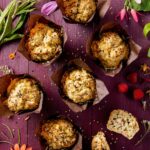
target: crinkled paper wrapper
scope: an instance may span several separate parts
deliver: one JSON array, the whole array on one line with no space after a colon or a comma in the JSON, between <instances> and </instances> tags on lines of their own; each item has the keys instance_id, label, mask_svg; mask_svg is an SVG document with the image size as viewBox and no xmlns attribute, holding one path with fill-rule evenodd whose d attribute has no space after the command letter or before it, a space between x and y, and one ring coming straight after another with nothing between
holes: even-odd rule
<instances>
[{"instance_id":1,"label":"crinkled paper wrapper","mask_svg":"<svg viewBox=\"0 0 150 150\"><path fill-rule=\"evenodd\" d=\"M87 43L87 46L86 51L89 57L93 59L95 62L96 63L102 68L104 73L105 73L105 75L113 77L119 73L122 69L129 65L138 58L139 54L141 50L141 46L140 46L133 41L129 36L125 30L121 27L122 26L114 22L110 22L108 23L107 23L103 25L97 29L96 30L91 37ZM91 44L93 40L99 38L102 33L107 32L109 31L115 32L118 33L122 38L123 36L124 41L128 44L130 52L128 60L127 59L124 63L123 60L118 67L118 69L112 70L108 70L104 69L100 63L100 61L96 59L92 56L91 49Z\"/></svg>"},{"instance_id":2,"label":"crinkled paper wrapper","mask_svg":"<svg viewBox=\"0 0 150 150\"><path fill-rule=\"evenodd\" d=\"M36 133L38 136L42 146L43 146L44 149L42 150L47 150L45 149L49 150L45 140L41 137L40 132L41 134L41 127L43 123L49 120L62 119L63 119L67 120L73 124L73 125L77 132L78 136L78 138L75 144L72 148L69 149L74 150L82 150L82 143L83 139L80 129L79 130L78 126L75 125L74 122L72 122L73 121L69 118L68 117L56 114L57 115L52 116L46 120L42 121L40 126L37 130L37 133Z\"/></svg>"},{"instance_id":3,"label":"crinkled paper wrapper","mask_svg":"<svg viewBox=\"0 0 150 150\"><path fill-rule=\"evenodd\" d=\"M5 103L5 99L6 101L8 97L7 96L7 91L10 84L12 80L16 79L17 78L26 78L26 77L36 80L41 91L41 98L39 106L37 109L29 111L18 112L18 114L22 114L25 113L30 114L35 113L39 113L41 112L44 98L44 94L39 82L40 81L38 81L34 78L29 75L25 74L20 74L22 75L7 75L0 77L0 86L1 84L0 89L0 116L12 116L16 113L10 111L6 105Z\"/></svg>"},{"instance_id":4,"label":"crinkled paper wrapper","mask_svg":"<svg viewBox=\"0 0 150 150\"><path fill-rule=\"evenodd\" d=\"M92 71L87 64L80 59L75 59L66 64L62 67L55 71L52 75L52 79L57 86L58 86L60 93L60 94L64 103L74 112L81 112L87 109L89 105L95 105L97 104L109 94L109 93L106 86L103 81L100 80L96 78L95 77L96 81L96 98L88 103L86 103L81 105L74 103L70 100L66 98L64 98L64 97L61 93L62 93L61 90L62 92L61 85L61 79L62 77L64 72L68 70L65 70L65 68L66 68L70 69L68 68L73 65L86 70L92 74L94 73Z\"/></svg>"},{"instance_id":5,"label":"crinkled paper wrapper","mask_svg":"<svg viewBox=\"0 0 150 150\"><path fill-rule=\"evenodd\" d=\"M110 6L111 2L111 0L97 0L97 10L91 17L87 22L88 23L92 21L95 15L95 13L97 13L98 11L100 18L103 18L107 12ZM63 0L56 0L57 3L63 15L64 19L70 23L78 23L74 21L69 18L66 17L64 13L64 11Z\"/></svg>"},{"instance_id":6,"label":"crinkled paper wrapper","mask_svg":"<svg viewBox=\"0 0 150 150\"><path fill-rule=\"evenodd\" d=\"M62 53L63 52L58 53L56 57L51 60L44 62L37 62L32 60L28 51L26 47L25 47L27 39L31 29L35 26L37 22L41 23L46 24L51 27L53 27L59 30L60 32L61 35L62 33L62 42L63 40L62 48L62 52L63 50L64 45L67 40L67 36L63 29L64 28L60 26L47 19L40 15L39 15L34 14L30 16L27 22L26 28L24 34L24 35L19 44L18 49L19 52L30 61L36 62L37 63L41 63L45 65L46 66L48 66L56 60Z\"/></svg>"}]
</instances>

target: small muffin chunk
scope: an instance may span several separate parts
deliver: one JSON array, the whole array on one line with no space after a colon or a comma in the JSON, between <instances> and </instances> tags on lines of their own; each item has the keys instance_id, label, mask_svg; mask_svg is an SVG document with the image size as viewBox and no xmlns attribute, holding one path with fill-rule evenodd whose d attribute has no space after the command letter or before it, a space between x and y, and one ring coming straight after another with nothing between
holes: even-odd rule
<instances>
[{"instance_id":1,"label":"small muffin chunk","mask_svg":"<svg viewBox=\"0 0 150 150\"><path fill-rule=\"evenodd\" d=\"M41 130L41 137L45 140L48 145L50 149L57 150L67 149L73 147L77 141L78 137L77 131L75 129L72 123L67 120L63 119L52 119L54 120L49 120L42 125Z\"/></svg>"},{"instance_id":2,"label":"small muffin chunk","mask_svg":"<svg viewBox=\"0 0 150 150\"><path fill-rule=\"evenodd\" d=\"M36 25L30 30L29 37L27 41L26 46L32 60L36 62L44 62L49 61L53 59L59 55L62 51L62 36L59 30L42 23L36 23Z\"/></svg>"},{"instance_id":3,"label":"small muffin chunk","mask_svg":"<svg viewBox=\"0 0 150 150\"><path fill-rule=\"evenodd\" d=\"M63 14L68 18L76 22L81 23L87 23L90 19L95 13L96 11L97 1L95 0L62 0L63 10Z\"/></svg>"},{"instance_id":4,"label":"small muffin chunk","mask_svg":"<svg viewBox=\"0 0 150 150\"><path fill-rule=\"evenodd\" d=\"M139 130L139 125L135 117L130 113L129 113L126 111L119 109L117 110L113 110L110 115L107 125L108 130L113 131L117 133L122 134L122 135L130 140L132 139Z\"/></svg>"},{"instance_id":5,"label":"small muffin chunk","mask_svg":"<svg viewBox=\"0 0 150 150\"><path fill-rule=\"evenodd\" d=\"M7 105L10 110L14 112L17 112L29 110L33 110L37 108L38 108L42 95L42 91L41 91L37 82L33 79L29 78L25 78L21 79L17 78L17 79L12 80L10 85L9 85L7 93L8 93Z\"/></svg>"},{"instance_id":6,"label":"small muffin chunk","mask_svg":"<svg viewBox=\"0 0 150 150\"><path fill-rule=\"evenodd\" d=\"M75 103L79 104L88 102L88 101L93 99L95 98L96 90L96 83L95 79L90 73L83 69L74 69L70 71L66 71L63 76L61 82L64 94L71 100Z\"/></svg>"},{"instance_id":7,"label":"small muffin chunk","mask_svg":"<svg viewBox=\"0 0 150 150\"><path fill-rule=\"evenodd\" d=\"M118 33L114 32L104 32L106 33L102 33L102 34L99 39L100 40L95 40L92 42L91 49L92 54L95 58L99 60L102 65L105 69L117 69L119 66L122 60L127 60L129 56L129 48L128 43L127 45L123 39L122 39Z\"/></svg>"},{"instance_id":8,"label":"small muffin chunk","mask_svg":"<svg viewBox=\"0 0 150 150\"><path fill-rule=\"evenodd\" d=\"M103 132L99 132L93 137L92 142L92 146L91 144L92 150L110 150L110 148L108 144L105 136Z\"/></svg>"}]
</instances>

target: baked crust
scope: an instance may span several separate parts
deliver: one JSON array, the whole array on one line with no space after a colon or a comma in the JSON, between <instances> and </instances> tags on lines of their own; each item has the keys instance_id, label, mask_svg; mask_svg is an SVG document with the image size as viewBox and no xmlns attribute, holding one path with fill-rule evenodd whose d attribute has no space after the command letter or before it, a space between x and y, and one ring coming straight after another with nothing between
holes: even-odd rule
<instances>
[{"instance_id":1,"label":"baked crust","mask_svg":"<svg viewBox=\"0 0 150 150\"><path fill-rule=\"evenodd\" d=\"M62 77L62 78L61 82L64 94L73 102L78 104L85 103L95 98L96 92L96 83L95 79L90 73L83 69L74 69L72 70L66 71Z\"/></svg>"},{"instance_id":2,"label":"baked crust","mask_svg":"<svg viewBox=\"0 0 150 150\"><path fill-rule=\"evenodd\" d=\"M63 119L52 119L54 120L49 120L42 125L41 131L41 135L44 140L45 140L48 145L50 149L55 150L62 150L70 148L74 146L78 138L77 131L76 132L75 128L72 123L67 120Z\"/></svg>"},{"instance_id":3,"label":"baked crust","mask_svg":"<svg viewBox=\"0 0 150 150\"><path fill-rule=\"evenodd\" d=\"M38 108L41 98L42 91L40 89L38 84L36 80L29 78L25 78L21 79L19 78L15 78L17 79L13 79L10 84L7 91L8 99L6 100L8 108L12 111L15 112L17 112L29 110L33 110L37 108Z\"/></svg>"},{"instance_id":4,"label":"baked crust","mask_svg":"<svg viewBox=\"0 0 150 150\"><path fill-rule=\"evenodd\" d=\"M61 34L59 30L42 23L36 23L36 24L30 31L28 39L26 45L26 47L30 55L32 60L38 62L42 62L49 61L58 56L62 51L62 39Z\"/></svg>"},{"instance_id":5,"label":"baked crust","mask_svg":"<svg viewBox=\"0 0 150 150\"><path fill-rule=\"evenodd\" d=\"M119 66L122 60L127 60L129 56L129 47L120 36L118 33L114 32L104 32L106 33L102 33L102 34L98 40L94 40L92 43L91 48L92 55L97 59L99 60L102 65L105 69L117 69Z\"/></svg>"}]
</instances>

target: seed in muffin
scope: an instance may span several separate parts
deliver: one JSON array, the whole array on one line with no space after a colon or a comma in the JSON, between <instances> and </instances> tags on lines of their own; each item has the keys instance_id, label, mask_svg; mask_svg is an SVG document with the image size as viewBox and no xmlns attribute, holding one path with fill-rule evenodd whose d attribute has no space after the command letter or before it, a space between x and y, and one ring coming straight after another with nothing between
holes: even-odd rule
<instances>
[{"instance_id":1,"label":"seed in muffin","mask_svg":"<svg viewBox=\"0 0 150 150\"><path fill-rule=\"evenodd\" d=\"M65 16L71 20L79 23L87 23L92 17L95 14L97 5L97 0L61 0L62 5L59 7L62 7L62 12L64 15Z\"/></svg>"},{"instance_id":2,"label":"seed in muffin","mask_svg":"<svg viewBox=\"0 0 150 150\"><path fill-rule=\"evenodd\" d=\"M7 103L8 109L14 112L17 112L29 110L33 110L37 108L39 108L38 107L40 103L41 97L42 99L42 94L43 94L39 87L39 86L35 80L30 78L25 78L21 79L17 78L13 80L12 80L8 88L7 94L8 96Z\"/></svg>"},{"instance_id":3,"label":"seed in muffin","mask_svg":"<svg viewBox=\"0 0 150 150\"><path fill-rule=\"evenodd\" d=\"M40 132L41 137L45 140L50 149L57 150L67 149L73 147L77 141L78 137L77 130L76 132L75 128L72 123L67 120L63 119L52 119L54 120L49 120L44 123L41 128L41 134Z\"/></svg>"},{"instance_id":4,"label":"seed in muffin","mask_svg":"<svg viewBox=\"0 0 150 150\"><path fill-rule=\"evenodd\" d=\"M94 77L88 72L84 69L72 69L74 70L66 71L64 74L61 81L62 86L64 94L71 100L75 103L80 104L80 103L84 103L95 98L96 90L96 82Z\"/></svg>"},{"instance_id":5,"label":"seed in muffin","mask_svg":"<svg viewBox=\"0 0 150 150\"><path fill-rule=\"evenodd\" d=\"M36 23L36 25L30 30L29 37L26 44L26 47L29 53L32 60L36 62L44 62L49 61L53 59L59 55L62 51L62 35L61 31L55 28L56 27L51 27L45 24L41 23Z\"/></svg>"},{"instance_id":6,"label":"seed in muffin","mask_svg":"<svg viewBox=\"0 0 150 150\"><path fill-rule=\"evenodd\" d=\"M98 40L94 40L92 43L91 48L92 55L97 59L99 60L102 65L105 69L117 69L119 66L122 60L127 60L129 56L129 47L121 37L118 33L114 32L104 32L106 33L102 33L102 34Z\"/></svg>"}]
</instances>

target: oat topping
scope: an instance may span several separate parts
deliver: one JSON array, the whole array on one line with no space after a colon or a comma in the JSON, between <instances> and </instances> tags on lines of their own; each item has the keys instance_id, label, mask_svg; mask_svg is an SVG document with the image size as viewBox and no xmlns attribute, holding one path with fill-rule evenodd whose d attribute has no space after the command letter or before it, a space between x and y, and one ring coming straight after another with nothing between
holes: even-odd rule
<instances>
[{"instance_id":1,"label":"oat topping","mask_svg":"<svg viewBox=\"0 0 150 150\"><path fill-rule=\"evenodd\" d=\"M41 98L41 91L38 86L36 81L33 79L26 78L22 79L15 79L13 80L8 88L8 97L7 102L8 108L12 111L16 112L28 110L32 110L36 109L39 105Z\"/></svg>"},{"instance_id":2,"label":"oat topping","mask_svg":"<svg viewBox=\"0 0 150 150\"><path fill-rule=\"evenodd\" d=\"M50 120L43 124L42 127L41 135L46 141L49 146L50 149L56 150L60 150L72 147L76 142L78 137L77 134L77 133L73 125L68 121L64 119L57 119L53 120Z\"/></svg>"},{"instance_id":3,"label":"oat topping","mask_svg":"<svg viewBox=\"0 0 150 150\"><path fill-rule=\"evenodd\" d=\"M123 110L117 109L119 110L115 110L111 112L108 123L107 124L107 128L111 131L113 131L123 135L124 136L129 139L132 139L137 132L139 131L139 127L138 123L136 119L132 114L127 112Z\"/></svg>"},{"instance_id":4,"label":"oat topping","mask_svg":"<svg viewBox=\"0 0 150 150\"><path fill-rule=\"evenodd\" d=\"M48 26L41 23L37 23L34 28L31 29L28 40L26 46L30 54L32 60L37 61L47 61L51 60L60 54L62 50L62 40L60 31L59 31L56 29Z\"/></svg>"},{"instance_id":5,"label":"oat topping","mask_svg":"<svg viewBox=\"0 0 150 150\"><path fill-rule=\"evenodd\" d=\"M117 69L119 65L122 60L127 60L129 55L129 48L128 46L118 34L119 33L111 32L107 32L102 34L99 40L96 40L92 42L91 49L93 56L99 60L105 69Z\"/></svg>"},{"instance_id":6,"label":"oat topping","mask_svg":"<svg viewBox=\"0 0 150 150\"><path fill-rule=\"evenodd\" d=\"M84 103L90 100L95 98L96 90L96 82L93 76L85 70L83 69L73 69L75 70L65 72L63 76L61 81L63 88L63 90L66 96L75 103Z\"/></svg>"},{"instance_id":7,"label":"oat topping","mask_svg":"<svg viewBox=\"0 0 150 150\"><path fill-rule=\"evenodd\" d=\"M84 23L88 22L91 17L95 14L97 2L96 0L63 0L63 5L64 9L63 7L64 12L63 12L66 17L72 20L80 23Z\"/></svg>"},{"instance_id":8,"label":"oat topping","mask_svg":"<svg viewBox=\"0 0 150 150\"><path fill-rule=\"evenodd\" d=\"M110 150L110 148L105 137L104 133L103 132L99 132L93 137L92 142L92 150Z\"/></svg>"}]
</instances>

